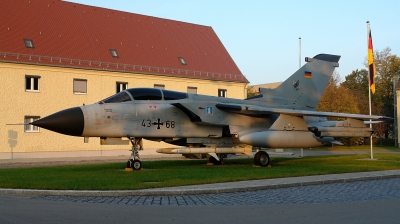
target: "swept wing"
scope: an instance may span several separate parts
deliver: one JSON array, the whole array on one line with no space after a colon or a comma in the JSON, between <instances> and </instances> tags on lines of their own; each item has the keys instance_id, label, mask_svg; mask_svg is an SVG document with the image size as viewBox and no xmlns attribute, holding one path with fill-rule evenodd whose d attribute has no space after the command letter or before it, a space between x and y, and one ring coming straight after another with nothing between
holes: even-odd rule
<instances>
[{"instance_id":1,"label":"swept wing","mask_svg":"<svg viewBox=\"0 0 400 224\"><path fill-rule=\"evenodd\" d=\"M317 111L299 110L286 109L276 108L271 108L259 106L252 105L238 104L220 103L215 106L219 109L226 112L234 113L251 116L258 116L274 114L284 114L294 116L309 116L328 117L347 118L351 118L361 120L378 120L391 119L390 117L373 115L353 114L346 113L324 112Z\"/></svg>"}]
</instances>

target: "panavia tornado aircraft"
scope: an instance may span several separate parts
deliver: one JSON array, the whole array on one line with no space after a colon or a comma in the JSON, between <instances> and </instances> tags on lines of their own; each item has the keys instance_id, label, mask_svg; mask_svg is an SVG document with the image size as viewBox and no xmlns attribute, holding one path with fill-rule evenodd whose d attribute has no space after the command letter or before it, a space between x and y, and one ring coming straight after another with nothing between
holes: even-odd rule
<instances>
[{"instance_id":1,"label":"panavia tornado aircraft","mask_svg":"<svg viewBox=\"0 0 400 224\"><path fill-rule=\"evenodd\" d=\"M133 88L125 90L91 105L75 107L58 112L31 123L33 125L66 135L86 137L100 137L101 144L110 144L127 143L121 138L128 138L132 144L132 154L127 163L127 168L141 169L142 165L139 156L139 152L142 148L142 139L157 141L163 141L180 147L158 149L157 152L171 154L206 154L210 161L218 165L227 154L253 155L252 147L265 148L308 148L336 142L332 137L368 137L373 133L373 129L366 127L364 121L387 119L382 116L325 112L314 111L335 69L341 56L320 54L312 58L306 58L306 64L275 89L260 88L260 95L243 100L218 97L149 88ZM255 165L267 166L270 160L267 152L259 150L254 156ZM325 117L338 117L346 119L342 121L328 121Z\"/></svg>"}]
</instances>

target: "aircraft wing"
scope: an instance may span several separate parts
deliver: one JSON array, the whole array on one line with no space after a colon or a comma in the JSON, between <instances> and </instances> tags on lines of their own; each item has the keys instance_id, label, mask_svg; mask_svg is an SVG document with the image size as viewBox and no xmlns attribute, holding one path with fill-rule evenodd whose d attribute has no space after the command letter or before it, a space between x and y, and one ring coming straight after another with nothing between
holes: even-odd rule
<instances>
[{"instance_id":1,"label":"aircraft wing","mask_svg":"<svg viewBox=\"0 0 400 224\"><path fill-rule=\"evenodd\" d=\"M301 110L297 110L277 108L270 108L259 106L252 105L236 104L220 103L215 106L219 109L226 112L236 113L244 115L253 116L258 116L274 114L284 114L294 116L310 116L327 117L350 118L361 120L378 120L391 119L390 117L373 115L353 114L344 113L326 112L315 111Z\"/></svg>"}]
</instances>

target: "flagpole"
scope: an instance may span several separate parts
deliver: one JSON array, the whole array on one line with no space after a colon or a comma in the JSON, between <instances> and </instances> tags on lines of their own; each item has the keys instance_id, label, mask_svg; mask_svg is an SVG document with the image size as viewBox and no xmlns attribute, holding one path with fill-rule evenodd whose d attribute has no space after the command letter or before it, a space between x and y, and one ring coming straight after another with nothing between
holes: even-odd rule
<instances>
[{"instance_id":1,"label":"flagpole","mask_svg":"<svg viewBox=\"0 0 400 224\"><path fill-rule=\"evenodd\" d=\"M369 86L369 114L372 115L371 104L371 79L370 75L371 71L370 70L370 66L368 66L368 70L369 70L368 74ZM373 138L371 133L370 140L370 154L371 160L374 159L373 154ZM367 23L367 48L368 50L369 41L370 25L368 20ZM372 121L370 118L370 127L372 130ZM367 58L369 52L367 50Z\"/></svg>"},{"instance_id":2,"label":"flagpole","mask_svg":"<svg viewBox=\"0 0 400 224\"><path fill-rule=\"evenodd\" d=\"M394 103L393 101L394 107L394 127L395 147L398 147L398 134L397 113L397 102L396 104L397 98L396 87L398 79L398 76L396 75L394 75L393 80L393 93Z\"/></svg>"}]
</instances>

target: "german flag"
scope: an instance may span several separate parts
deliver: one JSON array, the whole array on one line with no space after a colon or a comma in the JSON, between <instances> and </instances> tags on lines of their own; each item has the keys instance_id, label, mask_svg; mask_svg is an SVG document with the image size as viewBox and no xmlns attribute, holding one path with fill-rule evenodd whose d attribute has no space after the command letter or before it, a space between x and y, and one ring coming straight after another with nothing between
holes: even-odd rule
<instances>
[{"instance_id":1,"label":"german flag","mask_svg":"<svg viewBox=\"0 0 400 224\"><path fill-rule=\"evenodd\" d=\"M376 70L374 60L373 48L371 31L369 28L368 46L368 59L369 77L369 82L370 88L373 94L375 93L375 84Z\"/></svg>"},{"instance_id":2,"label":"german flag","mask_svg":"<svg viewBox=\"0 0 400 224\"><path fill-rule=\"evenodd\" d=\"M310 79L312 78L312 73L311 72L305 71L305 75L304 73L305 78Z\"/></svg>"}]
</instances>

